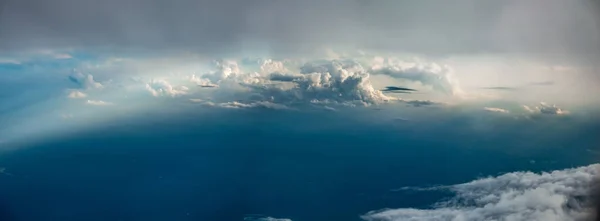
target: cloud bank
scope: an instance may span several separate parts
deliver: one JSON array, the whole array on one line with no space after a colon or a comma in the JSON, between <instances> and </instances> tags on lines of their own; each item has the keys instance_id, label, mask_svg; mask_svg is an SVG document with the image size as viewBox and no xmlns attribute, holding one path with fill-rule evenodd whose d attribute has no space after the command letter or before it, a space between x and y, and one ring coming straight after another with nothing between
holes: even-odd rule
<instances>
[{"instance_id":1,"label":"cloud bank","mask_svg":"<svg viewBox=\"0 0 600 221\"><path fill-rule=\"evenodd\" d=\"M491 177L477 180L467 183L449 186L430 188L404 188L405 190L424 191L451 191L456 195L450 200L438 203L431 209L416 209L412 208L394 209L388 209L370 212L361 217L366 221L398 221L402 220L439 221L454 221L458 220L469 221L489 220L504 221L526 221L535 220L558 221L583 221L588 219L592 210L592 202L589 196L591 183L600 172L600 165L596 164L589 166L538 174L529 172L517 172L509 173L496 177Z\"/></svg>"}]
</instances>

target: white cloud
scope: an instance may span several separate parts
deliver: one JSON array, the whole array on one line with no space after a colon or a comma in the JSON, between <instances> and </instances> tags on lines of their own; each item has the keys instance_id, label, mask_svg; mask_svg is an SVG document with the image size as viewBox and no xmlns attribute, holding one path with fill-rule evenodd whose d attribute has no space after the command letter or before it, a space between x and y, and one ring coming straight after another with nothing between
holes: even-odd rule
<instances>
[{"instance_id":1,"label":"white cloud","mask_svg":"<svg viewBox=\"0 0 600 221\"><path fill-rule=\"evenodd\" d=\"M267 84L263 81L259 81L249 84L244 84L253 92L280 103L303 103L315 103L315 101L340 104L345 103L356 103L364 105L383 102L391 100L395 100L395 98L384 95L381 91L374 89L369 80L369 75L358 62L350 61L346 61L333 60L329 61L310 62L300 67L300 73L293 75L284 75L280 73L269 76L278 78L275 80L293 82L293 87L277 84Z\"/></svg>"},{"instance_id":2,"label":"white cloud","mask_svg":"<svg viewBox=\"0 0 600 221\"><path fill-rule=\"evenodd\" d=\"M202 78L207 79L212 83L217 84L222 81L230 78L234 78L242 74L242 73L239 66L236 61L228 60L217 60L219 61L214 61L214 62L216 66L217 70L203 75Z\"/></svg>"},{"instance_id":3,"label":"white cloud","mask_svg":"<svg viewBox=\"0 0 600 221\"><path fill-rule=\"evenodd\" d=\"M95 81L93 76L89 74L85 75L79 72L75 72L75 73L70 76L69 75L69 80L77 84L81 87L85 89L97 89L104 88L102 84L96 81Z\"/></svg>"},{"instance_id":4,"label":"white cloud","mask_svg":"<svg viewBox=\"0 0 600 221\"><path fill-rule=\"evenodd\" d=\"M203 87L218 87L218 85L213 83L208 79L204 78L200 78L195 75L192 75L190 78L190 82L194 83L198 86Z\"/></svg>"},{"instance_id":5,"label":"white cloud","mask_svg":"<svg viewBox=\"0 0 600 221\"><path fill-rule=\"evenodd\" d=\"M282 104L279 104L266 101L262 101L249 103L240 103L242 102L232 101L234 102L216 103L216 104L212 102L205 102L204 104L208 106L213 106L225 108L230 108L234 109L243 108L264 108L280 110L285 110L292 109L287 106Z\"/></svg>"},{"instance_id":6,"label":"white cloud","mask_svg":"<svg viewBox=\"0 0 600 221\"><path fill-rule=\"evenodd\" d=\"M530 172L517 172L509 173L496 177L492 177L475 180L471 182L457 185L428 188L403 188L403 190L426 191L449 191L456 193L454 197L447 201L437 203L432 209L416 209L412 208L390 209L369 212L361 217L366 221L398 221L402 220L439 221L477 221L484 220L507 221L529 221L533 220L556 221L580 221L589 216L591 211L591 199L587 198L592 182L600 172L600 164L595 164L589 166L555 171L538 174Z\"/></svg>"},{"instance_id":7,"label":"white cloud","mask_svg":"<svg viewBox=\"0 0 600 221\"><path fill-rule=\"evenodd\" d=\"M102 106L113 105L113 103L107 102L100 100L87 100L87 102L86 103L90 105L98 106Z\"/></svg>"},{"instance_id":8,"label":"white cloud","mask_svg":"<svg viewBox=\"0 0 600 221\"><path fill-rule=\"evenodd\" d=\"M87 97L87 94L84 93L78 90L71 90L68 95L68 98L76 99L79 98L83 98Z\"/></svg>"},{"instance_id":9,"label":"white cloud","mask_svg":"<svg viewBox=\"0 0 600 221\"><path fill-rule=\"evenodd\" d=\"M199 103L204 102L204 100L202 99L189 99L190 102Z\"/></svg>"},{"instance_id":10,"label":"white cloud","mask_svg":"<svg viewBox=\"0 0 600 221\"><path fill-rule=\"evenodd\" d=\"M164 80L159 80L154 79L150 83L146 84L146 90L148 90L152 95L156 97L163 96L169 96L173 97L181 95L187 94L189 89L187 87L183 86L174 87L168 82Z\"/></svg>"},{"instance_id":11,"label":"white cloud","mask_svg":"<svg viewBox=\"0 0 600 221\"><path fill-rule=\"evenodd\" d=\"M282 61L278 61L270 59L266 59L262 61L260 68L262 73L270 74L271 73L286 73L290 71L287 69Z\"/></svg>"},{"instance_id":12,"label":"white cloud","mask_svg":"<svg viewBox=\"0 0 600 221\"><path fill-rule=\"evenodd\" d=\"M373 74L377 74L386 75L397 79L401 79L411 81L418 82L424 85L430 86L435 90L452 95L463 95L464 93L460 87L457 79L454 78L453 69L446 65L441 65L434 63L429 64L417 62L408 62L392 58L375 57L372 63L370 72Z\"/></svg>"},{"instance_id":13,"label":"white cloud","mask_svg":"<svg viewBox=\"0 0 600 221\"><path fill-rule=\"evenodd\" d=\"M511 112L505 109L492 107L491 107L484 107L484 110L489 112L504 113L508 113Z\"/></svg>"},{"instance_id":14,"label":"white cloud","mask_svg":"<svg viewBox=\"0 0 600 221\"><path fill-rule=\"evenodd\" d=\"M523 105L524 110L525 110L530 113L535 114L559 115L566 115L570 113L569 111L564 110L560 108L555 105L550 105L544 102L540 102L540 106L530 107L526 105Z\"/></svg>"}]
</instances>

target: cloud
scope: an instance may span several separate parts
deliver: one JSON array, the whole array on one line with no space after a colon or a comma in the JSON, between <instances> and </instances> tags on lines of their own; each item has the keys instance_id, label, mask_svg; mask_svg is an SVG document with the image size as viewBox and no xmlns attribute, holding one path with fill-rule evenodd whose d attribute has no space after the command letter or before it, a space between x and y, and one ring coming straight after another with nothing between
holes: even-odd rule
<instances>
[{"instance_id":1,"label":"cloud","mask_svg":"<svg viewBox=\"0 0 600 221\"><path fill-rule=\"evenodd\" d=\"M443 104L443 103L431 101L429 100L400 100L403 102L413 106L416 107L426 106L439 105Z\"/></svg>"},{"instance_id":2,"label":"cloud","mask_svg":"<svg viewBox=\"0 0 600 221\"><path fill-rule=\"evenodd\" d=\"M293 78L276 74L281 79L292 82L296 85L287 88L281 85L267 85L259 81L252 84L243 84L253 92L267 98L271 98L276 102L292 103L296 102L305 103L325 102L332 103L352 103L371 104L384 102L396 99L385 95L381 91L374 89L369 80L369 73L365 71L359 63L347 60L327 60L323 61L309 62L301 66L299 75Z\"/></svg>"},{"instance_id":3,"label":"cloud","mask_svg":"<svg viewBox=\"0 0 600 221\"><path fill-rule=\"evenodd\" d=\"M492 107L491 107L484 107L484 110L489 112L504 113L508 113L511 112L505 109Z\"/></svg>"},{"instance_id":4,"label":"cloud","mask_svg":"<svg viewBox=\"0 0 600 221\"><path fill-rule=\"evenodd\" d=\"M219 103L216 104L211 102L205 102L205 105L218 107L235 109L244 108L263 108L279 110L287 110L292 109L284 105L270 102L266 101L262 101L249 103L243 103L235 101L231 102Z\"/></svg>"},{"instance_id":5,"label":"cloud","mask_svg":"<svg viewBox=\"0 0 600 221\"><path fill-rule=\"evenodd\" d=\"M289 71L285 66L284 62L270 59L266 59L261 62L261 64L260 69L262 73L288 73Z\"/></svg>"},{"instance_id":6,"label":"cloud","mask_svg":"<svg viewBox=\"0 0 600 221\"><path fill-rule=\"evenodd\" d=\"M562 109L556 106L555 104L553 105L546 104L545 102L540 102L539 106L532 107L526 106L528 105L523 105L524 110L525 110L530 113L537 114L556 115L566 115L570 113L571 112Z\"/></svg>"},{"instance_id":7,"label":"cloud","mask_svg":"<svg viewBox=\"0 0 600 221\"><path fill-rule=\"evenodd\" d=\"M87 100L87 102L86 103L90 105L98 106L102 106L113 105L113 103L107 102L100 100Z\"/></svg>"},{"instance_id":8,"label":"cloud","mask_svg":"<svg viewBox=\"0 0 600 221\"><path fill-rule=\"evenodd\" d=\"M303 77L301 76L288 74L284 74L277 72L273 73L272 72L269 76L269 80L272 81L288 82L292 82L298 80L299 80Z\"/></svg>"},{"instance_id":9,"label":"cloud","mask_svg":"<svg viewBox=\"0 0 600 221\"><path fill-rule=\"evenodd\" d=\"M418 90L403 87L389 86L387 86L386 89L380 91L389 92L401 92L408 93L413 92Z\"/></svg>"},{"instance_id":10,"label":"cloud","mask_svg":"<svg viewBox=\"0 0 600 221\"><path fill-rule=\"evenodd\" d=\"M190 81L201 87L208 88L218 87L218 85L213 83L208 79L204 78L200 78L195 75L193 75L190 77Z\"/></svg>"},{"instance_id":11,"label":"cloud","mask_svg":"<svg viewBox=\"0 0 600 221\"><path fill-rule=\"evenodd\" d=\"M503 87L500 86L496 87L484 87L481 89L497 90L514 90L518 88L514 87Z\"/></svg>"},{"instance_id":12,"label":"cloud","mask_svg":"<svg viewBox=\"0 0 600 221\"><path fill-rule=\"evenodd\" d=\"M104 88L102 84L96 81L95 81L93 76L89 74L85 75L79 72L76 72L69 76L69 80L79 85L81 88L86 89L97 89Z\"/></svg>"},{"instance_id":13,"label":"cloud","mask_svg":"<svg viewBox=\"0 0 600 221\"><path fill-rule=\"evenodd\" d=\"M283 218L276 218L267 216L257 215L245 215L247 216L242 219L245 221L292 221L291 219Z\"/></svg>"},{"instance_id":14,"label":"cloud","mask_svg":"<svg viewBox=\"0 0 600 221\"><path fill-rule=\"evenodd\" d=\"M188 88L184 86L180 86L176 87L173 86L168 82L164 80L159 80L153 79L150 83L146 84L146 90L150 92L153 96L157 97L164 96L169 96L173 97L182 95L187 94Z\"/></svg>"},{"instance_id":15,"label":"cloud","mask_svg":"<svg viewBox=\"0 0 600 221\"><path fill-rule=\"evenodd\" d=\"M202 78L208 80L212 83L217 84L224 80L231 79L238 77L238 76L243 74L238 65L236 61L230 60L218 60L214 61L214 63L217 69L217 70L203 75Z\"/></svg>"},{"instance_id":16,"label":"cloud","mask_svg":"<svg viewBox=\"0 0 600 221\"><path fill-rule=\"evenodd\" d=\"M76 99L80 98L84 98L88 95L78 90L71 90L68 95L68 98Z\"/></svg>"},{"instance_id":17,"label":"cloud","mask_svg":"<svg viewBox=\"0 0 600 221\"><path fill-rule=\"evenodd\" d=\"M427 64L411 62L407 62L392 58L386 58L376 57L373 62L370 72L374 74L386 75L398 79L412 81L421 83L423 85L431 86L434 90L451 95L461 95L464 93L460 87L458 82L453 75L453 70L449 66L436 64L436 63Z\"/></svg>"},{"instance_id":18,"label":"cloud","mask_svg":"<svg viewBox=\"0 0 600 221\"><path fill-rule=\"evenodd\" d=\"M404 190L423 191L451 191L455 196L449 200L437 203L430 209L416 209L412 208L388 209L370 212L362 216L363 220L372 221L398 221L402 220L439 221L451 221L455 220L474 221L484 220L515 221L545 220L550 221L582 221L589 216L592 211L592 200L588 197L592 183L600 172L600 165L595 164L588 166L542 173L538 174L530 172L514 172L495 177L484 178L461 184L430 188L404 188Z\"/></svg>"},{"instance_id":19,"label":"cloud","mask_svg":"<svg viewBox=\"0 0 600 221\"><path fill-rule=\"evenodd\" d=\"M0 19L1 34L0 50L31 48L100 47L109 47L114 50L133 49L201 51L211 55L220 55L246 51L283 54L288 53L307 53L326 47L355 47L364 49L411 52L436 55L489 53L556 54L598 54L598 33L594 11L581 1L541 0L521 1L517 0L481 2L473 0L457 0L453 5L441 8L436 4L420 1L368 1L316 0L276 2L264 0L251 1L235 0L212 1L206 0L174 0L168 4L138 0L57 0L50 2L39 0L21 0L17 1L5 1ZM545 12L533 12L542 2ZM472 4L477 4L477 11L472 8Z\"/></svg>"}]
</instances>

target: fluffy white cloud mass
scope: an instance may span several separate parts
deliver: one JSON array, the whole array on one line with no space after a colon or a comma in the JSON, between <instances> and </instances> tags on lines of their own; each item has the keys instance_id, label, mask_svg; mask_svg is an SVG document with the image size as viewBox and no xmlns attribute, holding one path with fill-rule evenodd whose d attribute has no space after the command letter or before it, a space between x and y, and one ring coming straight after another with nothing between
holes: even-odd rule
<instances>
[{"instance_id":1,"label":"fluffy white cloud mass","mask_svg":"<svg viewBox=\"0 0 600 221\"><path fill-rule=\"evenodd\" d=\"M592 210L589 197L591 183L600 172L600 164L595 164L589 166L538 174L530 172L514 172L495 177L484 178L467 183L450 186L427 188L403 188L403 190L424 191L452 191L456 195L451 199L437 204L431 209L415 209L411 208L397 209L389 209L371 212L361 217L366 221L398 221L402 220L427 221L478 221L482 220L505 221L581 221L589 217Z\"/></svg>"},{"instance_id":2,"label":"fluffy white cloud mass","mask_svg":"<svg viewBox=\"0 0 600 221\"><path fill-rule=\"evenodd\" d=\"M345 103L352 103L365 105L384 102L395 99L383 94L381 91L374 89L369 79L369 73L358 62L350 61L333 60L329 61L309 62L300 67L300 73L286 73L276 72L268 74L267 81L274 82L268 85L263 81L259 81L243 84L257 95L270 99L276 102L296 103L305 102L319 102L344 104ZM284 82L290 84L276 84L276 82ZM280 71L285 69L278 67Z\"/></svg>"},{"instance_id":3,"label":"fluffy white cloud mass","mask_svg":"<svg viewBox=\"0 0 600 221\"><path fill-rule=\"evenodd\" d=\"M169 96L174 97L180 95L186 94L189 89L185 86L173 86L168 82L164 80L152 80L150 83L146 84L146 88L152 95L156 97L163 96Z\"/></svg>"},{"instance_id":4,"label":"fluffy white cloud mass","mask_svg":"<svg viewBox=\"0 0 600 221\"><path fill-rule=\"evenodd\" d=\"M528 112L535 114L539 114L556 115L564 115L569 114L569 111L564 110L560 108L555 105L550 105L544 102L540 102L540 106L530 107L526 105L523 105L523 108Z\"/></svg>"}]
</instances>

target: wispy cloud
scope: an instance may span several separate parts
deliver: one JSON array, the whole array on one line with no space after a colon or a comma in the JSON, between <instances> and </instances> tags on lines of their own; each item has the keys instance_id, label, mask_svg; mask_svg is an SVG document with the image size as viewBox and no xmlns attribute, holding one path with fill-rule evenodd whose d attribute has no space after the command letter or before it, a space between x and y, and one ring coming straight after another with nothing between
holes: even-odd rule
<instances>
[{"instance_id":1,"label":"wispy cloud","mask_svg":"<svg viewBox=\"0 0 600 221\"><path fill-rule=\"evenodd\" d=\"M113 103L100 100L87 100L87 102L86 103L90 105L98 106L102 106L113 105Z\"/></svg>"},{"instance_id":2,"label":"wispy cloud","mask_svg":"<svg viewBox=\"0 0 600 221\"><path fill-rule=\"evenodd\" d=\"M484 107L484 110L490 112L504 113L508 113L511 112L505 109L492 107L491 107Z\"/></svg>"}]
</instances>

